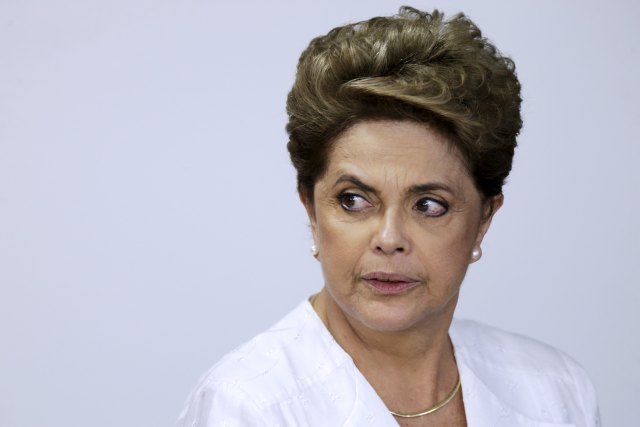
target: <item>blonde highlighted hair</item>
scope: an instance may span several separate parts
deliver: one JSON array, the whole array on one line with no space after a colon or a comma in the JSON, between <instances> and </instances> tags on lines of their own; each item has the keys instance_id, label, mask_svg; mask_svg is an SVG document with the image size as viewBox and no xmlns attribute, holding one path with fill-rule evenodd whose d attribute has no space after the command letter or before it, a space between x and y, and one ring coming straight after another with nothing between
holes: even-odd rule
<instances>
[{"instance_id":1,"label":"blonde highlighted hair","mask_svg":"<svg viewBox=\"0 0 640 427\"><path fill-rule=\"evenodd\" d=\"M312 200L314 184L325 172L333 141L350 126L362 120L390 119L418 121L434 127L447 135L453 147L458 150L479 191L486 197L498 195L510 170L518 133L522 125L520 113L520 86L513 61L499 52L492 43L482 36L480 29L462 13L447 20L438 10L429 13L405 6L394 16L376 18L335 28L325 35L313 39L300 57L295 81L287 100L288 123L286 127L289 137L288 150L297 174L298 189Z\"/></svg>"}]
</instances>

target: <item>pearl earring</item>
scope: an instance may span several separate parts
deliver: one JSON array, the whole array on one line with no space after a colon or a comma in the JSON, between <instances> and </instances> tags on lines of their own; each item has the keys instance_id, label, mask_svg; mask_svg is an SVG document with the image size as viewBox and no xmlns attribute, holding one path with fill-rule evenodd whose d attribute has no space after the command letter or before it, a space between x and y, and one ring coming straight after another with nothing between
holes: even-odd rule
<instances>
[{"instance_id":1,"label":"pearl earring","mask_svg":"<svg viewBox=\"0 0 640 427\"><path fill-rule=\"evenodd\" d=\"M479 247L474 248L471 253L471 261L472 263L478 261L482 256L482 251L480 247L478 246Z\"/></svg>"},{"instance_id":2,"label":"pearl earring","mask_svg":"<svg viewBox=\"0 0 640 427\"><path fill-rule=\"evenodd\" d=\"M319 252L317 246L314 244L312 244L310 250L311 254L315 257L317 256Z\"/></svg>"}]
</instances>

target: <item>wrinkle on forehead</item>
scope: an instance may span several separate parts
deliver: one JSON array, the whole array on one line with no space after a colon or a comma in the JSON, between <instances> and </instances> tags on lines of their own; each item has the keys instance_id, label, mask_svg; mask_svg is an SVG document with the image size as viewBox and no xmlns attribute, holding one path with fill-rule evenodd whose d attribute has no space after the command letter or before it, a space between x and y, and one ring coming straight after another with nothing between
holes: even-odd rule
<instances>
[{"instance_id":1,"label":"wrinkle on forehead","mask_svg":"<svg viewBox=\"0 0 640 427\"><path fill-rule=\"evenodd\" d=\"M328 162L327 174L337 178L344 174L355 174L372 186L391 186L400 189L435 181L445 183L461 194L464 181L470 177L461 157L444 135L425 125L411 122L387 121L360 122L349 129L336 140ZM379 131L388 134L385 138L380 138ZM412 129L407 127L407 123L417 125ZM395 132L399 133L399 138L392 138ZM415 138L410 138L414 134Z\"/></svg>"}]
</instances>

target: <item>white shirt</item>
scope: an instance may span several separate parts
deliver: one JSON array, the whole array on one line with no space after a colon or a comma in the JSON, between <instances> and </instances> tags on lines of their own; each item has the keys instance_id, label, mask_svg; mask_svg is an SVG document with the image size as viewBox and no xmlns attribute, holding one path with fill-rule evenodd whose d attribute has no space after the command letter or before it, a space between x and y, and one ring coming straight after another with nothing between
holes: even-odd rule
<instances>
[{"instance_id":1,"label":"white shirt","mask_svg":"<svg viewBox=\"0 0 640 427\"><path fill-rule=\"evenodd\" d=\"M304 301L275 325L224 357L204 375L190 396L178 420L179 427L292 426L397 426L397 423L373 388L359 371L350 357L335 341L308 301ZM584 370L574 361L556 349L531 339L491 328L475 322L453 320L450 330L462 386L463 399L468 427L545 427L562 426L595 427L600 425L595 392Z\"/></svg>"}]
</instances>

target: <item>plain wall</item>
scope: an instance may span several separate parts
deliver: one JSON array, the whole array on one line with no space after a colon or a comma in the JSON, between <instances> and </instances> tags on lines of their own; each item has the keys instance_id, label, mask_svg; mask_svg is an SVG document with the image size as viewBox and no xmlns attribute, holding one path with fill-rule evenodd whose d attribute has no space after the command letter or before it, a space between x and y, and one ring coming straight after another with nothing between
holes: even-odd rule
<instances>
[{"instance_id":1,"label":"plain wall","mask_svg":"<svg viewBox=\"0 0 640 427\"><path fill-rule=\"evenodd\" d=\"M300 53L311 38L345 22L395 13L401 2L385 0L264 1L224 2L197 0L26 1L0 0L0 423L3 427L80 426L171 426L199 375L225 353L267 327L322 285L320 269L308 250L311 243L307 220L295 192L294 174L286 152L284 103ZM632 426L640 388L640 293L639 148L640 3L632 1L469 1L414 2L415 7L467 13L502 51L514 57L523 86L525 123L502 210L498 213L483 246L484 258L469 269L457 315L533 336L563 349L585 366L597 387L605 426Z\"/></svg>"}]
</instances>

